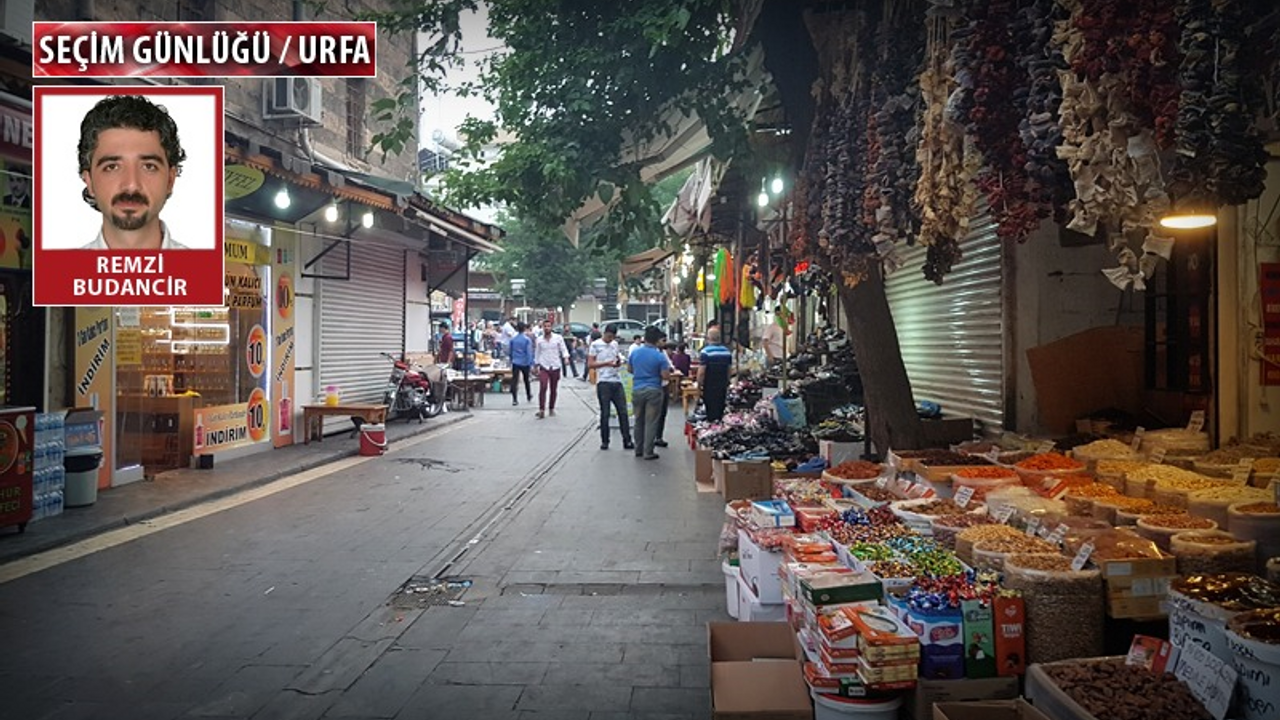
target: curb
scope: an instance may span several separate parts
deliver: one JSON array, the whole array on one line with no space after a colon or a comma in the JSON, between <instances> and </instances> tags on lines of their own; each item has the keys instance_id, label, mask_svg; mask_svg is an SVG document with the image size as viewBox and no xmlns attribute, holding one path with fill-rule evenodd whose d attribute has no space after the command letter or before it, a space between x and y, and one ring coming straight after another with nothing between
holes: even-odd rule
<instances>
[{"instance_id":1,"label":"curb","mask_svg":"<svg viewBox=\"0 0 1280 720\"><path fill-rule=\"evenodd\" d=\"M0 565L82 541L124 527L136 524L246 490L265 485L285 477L315 469L357 455L360 449L356 447L332 451L289 467L271 470L264 475L247 479L243 482L230 486L214 488L204 493L122 517L118 516L105 517L96 525L35 541L10 555L3 552L4 547L0 542ZM410 438L454 424L473 417L472 413L464 411L452 411L433 419L439 421L416 426L398 439Z\"/></svg>"}]
</instances>

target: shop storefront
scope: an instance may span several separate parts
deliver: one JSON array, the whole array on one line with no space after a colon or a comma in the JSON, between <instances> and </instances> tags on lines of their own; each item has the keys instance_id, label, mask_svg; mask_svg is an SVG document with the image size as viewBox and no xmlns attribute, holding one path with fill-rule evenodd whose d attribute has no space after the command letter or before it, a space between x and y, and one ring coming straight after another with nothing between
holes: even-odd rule
<instances>
[{"instance_id":1,"label":"shop storefront","mask_svg":"<svg viewBox=\"0 0 1280 720\"><path fill-rule=\"evenodd\" d=\"M272 415L268 391L274 389L267 382L275 344L273 340L271 227L229 219L226 226L224 283L226 304L222 307L168 307L116 308L113 313L115 394L115 485L188 465L193 455L212 454L268 441Z\"/></svg>"},{"instance_id":2,"label":"shop storefront","mask_svg":"<svg viewBox=\"0 0 1280 720\"><path fill-rule=\"evenodd\" d=\"M31 306L30 252L32 233L31 164L32 142L32 119L29 103L6 93L0 93L0 184L0 405L43 406L46 310Z\"/></svg>"}]
</instances>

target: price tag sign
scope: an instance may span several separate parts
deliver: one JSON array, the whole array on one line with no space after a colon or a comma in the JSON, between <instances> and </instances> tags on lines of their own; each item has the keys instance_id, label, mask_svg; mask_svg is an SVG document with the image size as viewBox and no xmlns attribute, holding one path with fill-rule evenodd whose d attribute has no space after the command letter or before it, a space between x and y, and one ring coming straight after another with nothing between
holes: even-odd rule
<instances>
[{"instance_id":1,"label":"price tag sign","mask_svg":"<svg viewBox=\"0 0 1280 720\"><path fill-rule=\"evenodd\" d=\"M1222 720L1226 714L1239 673L1233 667L1215 656L1206 648L1195 642L1187 642L1180 648L1180 657L1174 672L1175 676L1187 683L1191 691L1217 720Z\"/></svg>"},{"instance_id":2,"label":"price tag sign","mask_svg":"<svg viewBox=\"0 0 1280 720\"><path fill-rule=\"evenodd\" d=\"M1072 570L1079 571L1083 569L1095 548L1093 542L1086 542L1080 548L1073 559L1071 566Z\"/></svg>"},{"instance_id":3,"label":"price tag sign","mask_svg":"<svg viewBox=\"0 0 1280 720\"><path fill-rule=\"evenodd\" d=\"M1055 443L1049 439L1038 444L1036 448L1036 452L1041 454L1051 452L1055 447Z\"/></svg>"},{"instance_id":4,"label":"price tag sign","mask_svg":"<svg viewBox=\"0 0 1280 720\"><path fill-rule=\"evenodd\" d=\"M876 487L883 489L887 486L889 479L889 475L882 475L878 477L875 483Z\"/></svg>"},{"instance_id":5,"label":"price tag sign","mask_svg":"<svg viewBox=\"0 0 1280 720\"><path fill-rule=\"evenodd\" d=\"M1038 517L1030 517L1028 520L1025 530L1025 534L1030 537L1036 537L1040 522Z\"/></svg>"},{"instance_id":6,"label":"price tag sign","mask_svg":"<svg viewBox=\"0 0 1280 720\"><path fill-rule=\"evenodd\" d=\"M1165 460L1167 453L1167 449L1163 447L1156 447L1150 455L1151 462L1158 464L1163 462Z\"/></svg>"},{"instance_id":7,"label":"price tag sign","mask_svg":"<svg viewBox=\"0 0 1280 720\"><path fill-rule=\"evenodd\" d=\"M1247 484L1250 476L1255 458L1243 458L1233 470L1232 475L1233 481L1243 484Z\"/></svg>"},{"instance_id":8,"label":"price tag sign","mask_svg":"<svg viewBox=\"0 0 1280 720\"><path fill-rule=\"evenodd\" d=\"M993 464L999 463L998 462L1000 452L998 448L993 447L981 456Z\"/></svg>"},{"instance_id":9,"label":"price tag sign","mask_svg":"<svg viewBox=\"0 0 1280 720\"><path fill-rule=\"evenodd\" d=\"M890 450L886 454L886 462L889 468L896 470L899 468L899 463L900 459L897 454Z\"/></svg>"},{"instance_id":10,"label":"price tag sign","mask_svg":"<svg viewBox=\"0 0 1280 720\"><path fill-rule=\"evenodd\" d=\"M954 498L955 503L962 508L966 508L973 497L974 493L974 488L969 486L965 486L956 491Z\"/></svg>"},{"instance_id":11,"label":"price tag sign","mask_svg":"<svg viewBox=\"0 0 1280 720\"><path fill-rule=\"evenodd\" d=\"M1048 536L1048 541L1057 545L1061 545L1069 529L1067 525L1063 524L1059 524Z\"/></svg>"},{"instance_id":12,"label":"price tag sign","mask_svg":"<svg viewBox=\"0 0 1280 720\"><path fill-rule=\"evenodd\" d=\"M1136 452L1139 450L1146 431L1144 427L1138 427L1136 430L1131 443L1131 449Z\"/></svg>"},{"instance_id":13,"label":"price tag sign","mask_svg":"<svg viewBox=\"0 0 1280 720\"><path fill-rule=\"evenodd\" d=\"M1011 505L1004 505L995 513L994 517L1000 524L1007 524L1014 512L1014 507Z\"/></svg>"},{"instance_id":14,"label":"price tag sign","mask_svg":"<svg viewBox=\"0 0 1280 720\"><path fill-rule=\"evenodd\" d=\"M1186 429L1191 432L1199 432L1203 429L1205 422L1205 412L1201 410L1197 410L1192 412Z\"/></svg>"}]
</instances>

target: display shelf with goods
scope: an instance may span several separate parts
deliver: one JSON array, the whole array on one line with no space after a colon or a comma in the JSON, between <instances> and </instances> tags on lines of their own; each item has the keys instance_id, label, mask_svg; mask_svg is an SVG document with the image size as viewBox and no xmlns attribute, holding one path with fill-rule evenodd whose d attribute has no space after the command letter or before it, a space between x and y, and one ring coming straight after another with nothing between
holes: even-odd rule
<instances>
[{"instance_id":1,"label":"display shelf with goods","mask_svg":"<svg viewBox=\"0 0 1280 720\"><path fill-rule=\"evenodd\" d=\"M33 522L44 518L60 515L65 508L65 475L64 460L66 448L64 429L65 413L61 412L36 413L33 458Z\"/></svg>"}]
</instances>

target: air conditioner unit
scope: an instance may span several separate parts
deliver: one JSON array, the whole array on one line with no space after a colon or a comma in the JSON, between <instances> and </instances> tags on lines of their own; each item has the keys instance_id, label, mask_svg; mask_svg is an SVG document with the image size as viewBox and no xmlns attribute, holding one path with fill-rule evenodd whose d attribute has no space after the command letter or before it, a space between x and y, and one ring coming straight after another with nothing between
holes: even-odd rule
<instances>
[{"instance_id":1,"label":"air conditioner unit","mask_svg":"<svg viewBox=\"0 0 1280 720\"><path fill-rule=\"evenodd\" d=\"M265 79L263 90L263 118L268 120L273 119L300 119L309 123L319 125L322 121L322 86L319 78L301 77L280 77Z\"/></svg>"}]
</instances>

